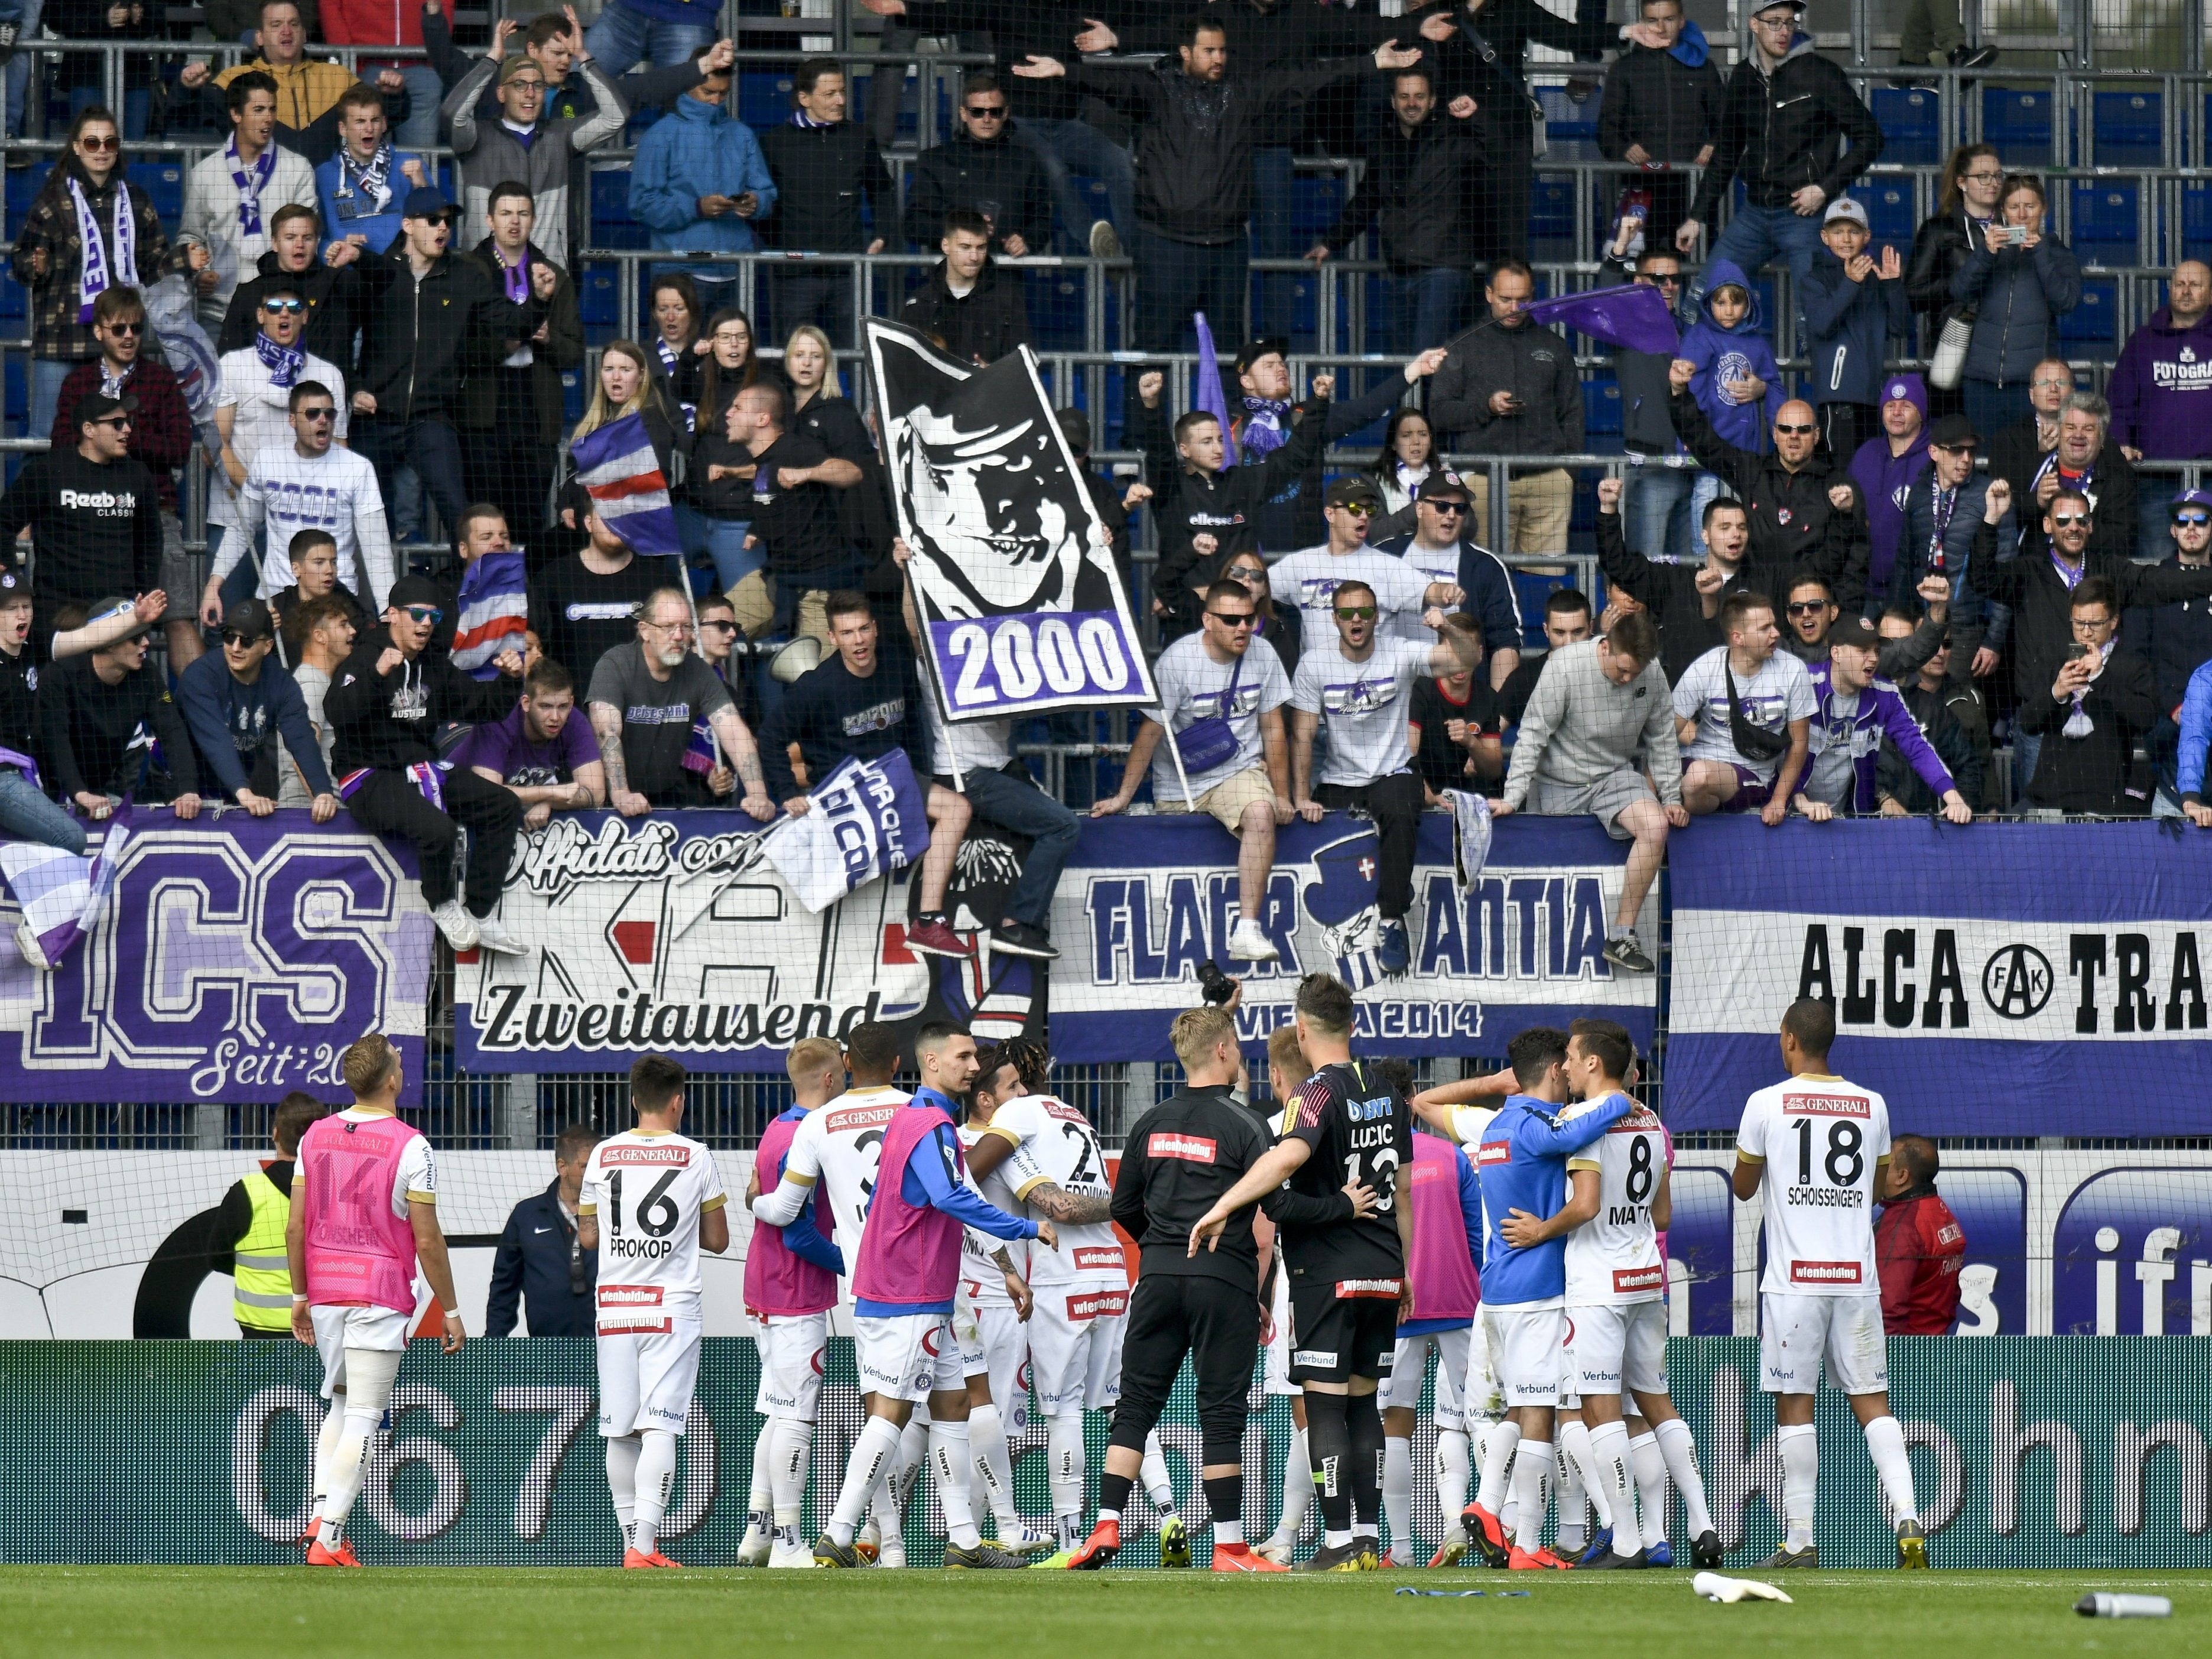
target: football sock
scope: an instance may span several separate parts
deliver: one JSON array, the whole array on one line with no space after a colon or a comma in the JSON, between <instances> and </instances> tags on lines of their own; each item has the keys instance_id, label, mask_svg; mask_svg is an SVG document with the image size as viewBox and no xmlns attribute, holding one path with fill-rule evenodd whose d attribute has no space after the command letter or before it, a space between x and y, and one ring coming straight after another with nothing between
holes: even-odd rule
<instances>
[{"instance_id":1,"label":"football sock","mask_svg":"<svg viewBox=\"0 0 2212 1659\"><path fill-rule=\"evenodd\" d=\"M1243 1478L1241 1469L1237 1474L1202 1477L1211 1513L1215 1546L1242 1545L1245 1540L1243 1524Z\"/></svg>"},{"instance_id":2,"label":"football sock","mask_svg":"<svg viewBox=\"0 0 2212 1659\"><path fill-rule=\"evenodd\" d=\"M775 1450L779 1419L771 1417L764 1419L754 1447L748 1498L748 1526L769 1515L773 1505Z\"/></svg>"},{"instance_id":3,"label":"football sock","mask_svg":"<svg viewBox=\"0 0 2212 1659\"><path fill-rule=\"evenodd\" d=\"M1352 1455L1350 1468L1356 1532L1363 1528L1370 1535L1378 1535L1380 1518L1380 1494L1385 1457L1385 1441L1376 1392L1347 1396L1346 1407Z\"/></svg>"},{"instance_id":4,"label":"football sock","mask_svg":"<svg viewBox=\"0 0 2212 1659\"><path fill-rule=\"evenodd\" d=\"M886 1468L872 1510L883 1540L902 1545L902 1528L909 1499L927 1454L928 1420L919 1410L908 1422Z\"/></svg>"},{"instance_id":5,"label":"football sock","mask_svg":"<svg viewBox=\"0 0 2212 1659\"><path fill-rule=\"evenodd\" d=\"M1503 1520L1504 1505L1510 1492L1510 1479L1522 1432L1517 1422L1507 1419L1493 1425L1488 1434L1476 1503L1488 1513Z\"/></svg>"},{"instance_id":6,"label":"football sock","mask_svg":"<svg viewBox=\"0 0 2212 1659\"><path fill-rule=\"evenodd\" d=\"M1784 1504L1786 1531L1785 1547L1794 1552L1804 1549L1814 1544L1818 1460L1816 1429L1812 1424L1778 1427L1775 1437L1784 1470Z\"/></svg>"},{"instance_id":7,"label":"football sock","mask_svg":"<svg viewBox=\"0 0 2212 1659\"><path fill-rule=\"evenodd\" d=\"M1514 1543L1523 1551L1533 1553L1541 1547L1541 1534L1547 1513L1546 1485L1553 1473L1553 1448L1550 1443L1522 1438L1517 1448L1513 1463L1512 1492L1517 1511Z\"/></svg>"},{"instance_id":8,"label":"football sock","mask_svg":"<svg viewBox=\"0 0 2212 1659\"><path fill-rule=\"evenodd\" d=\"M1081 1540L1081 1515L1085 1506L1086 1462L1083 1416L1078 1412L1047 1419L1048 1483L1053 1514L1056 1517L1063 1546Z\"/></svg>"},{"instance_id":9,"label":"football sock","mask_svg":"<svg viewBox=\"0 0 2212 1659\"><path fill-rule=\"evenodd\" d=\"M656 1552L659 1526L670 1498L677 1459L676 1435L665 1430L648 1429L642 1432L642 1444L636 1463L635 1530L633 1546L642 1554L650 1555Z\"/></svg>"},{"instance_id":10,"label":"football sock","mask_svg":"<svg viewBox=\"0 0 2212 1659\"><path fill-rule=\"evenodd\" d=\"M928 1432L931 1466L945 1522L947 1540L956 1547L974 1549L981 1540L972 1515L969 1474L969 1428L965 1419L957 1422L932 1422Z\"/></svg>"},{"instance_id":11,"label":"football sock","mask_svg":"<svg viewBox=\"0 0 2212 1659\"><path fill-rule=\"evenodd\" d=\"M1917 1520L1917 1511L1913 1474L1900 1424L1893 1415L1884 1415L1867 1424L1864 1431L1869 1454L1880 1477L1882 1488L1890 1503L1893 1521Z\"/></svg>"},{"instance_id":12,"label":"football sock","mask_svg":"<svg viewBox=\"0 0 2212 1659\"><path fill-rule=\"evenodd\" d=\"M1458 1524L1460 1516L1466 1505L1470 1474L1470 1440L1466 1430L1439 1430L1435 1452L1435 1473L1439 1509L1448 1529Z\"/></svg>"},{"instance_id":13,"label":"football sock","mask_svg":"<svg viewBox=\"0 0 2212 1659\"><path fill-rule=\"evenodd\" d=\"M1626 1424L1617 1419L1588 1430L1589 1453L1597 1480L1591 1486L1592 1492L1602 1493L1613 1534L1613 1551L1620 1555L1634 1555L1642 1547L1636 1512L1636 1498L1629 1468L1629 1442Z\"/></svg>"},{"instance_id":14,"label":"football sock","mask_svg":"<svg viewBox=\"0 0 2212 1659\"><path fill-rule=\"evenodd\" d=\"M774 1519L779 1531L789 1529L794 1535L802 1521L814 1425L811 1422L777 1419L774 1446L771 1490Z\"/></svg>"},{"instance_id":15,"label":"football sock","mask_svg":"<svg viewBox=\"0 0 2212 1659\"><path fill-rule=\"evenodd\" d=\"M901 1437L901 1426L886 1419L871 1416L855 1441L836 1506L825 1528L828 1536L840 1546L849 1546L880 1480L896 1455ZM878 1510L879 1522L884 1511Z\"/></svg>"},{"instance_id":16,"label":"football sock","mask_svg":"<svg viewBox=\"0 0 2212 1659\"><path fill-rule=\"evenodd\" d=\"M1173 1485L1158 1432L1156 1429L1147 1435L1139 1474L1149 1498L1164 1516L1174 1513L1176 1504Z\"/></svg>"},{"instance_id":17,"label":"football sock","mask_svg":"<svg viewBox=\"0 0 2212 1659\"><path fill-rule=\"evenodd\" d=\"M335 1547L343 1537L343 1528L365 1480L367 1457L390 1395L402 1355L398 1352L348 1348L344 1353L348 1386L343 1426L332 1455L328 1490L320 1511L320 1540L326 1548Z\"/></svg>"},{"instance_id":18,"label":"football sock","mask_svg":"<svg viewBox=\"0 0 2212 1659\"><path fill-rule=\"evenodd\" d=\"M1128 1504L1133 1490L1133 1477L1102 1472L1099 1481L1099 1518L1119 1520Z\"/></svg>"},{"instance_id":19,"label":"football sock","mask_svg":"<svg viewBox=\"0 0 2212 1659\"><path fill-rule=\"evenodd\" d=\"M1412 1536L1411 1518L1413 1476L1410 1438L1389 1436L1385 1441L1382 1502L1393 1548L1407 1544Z\"/></svg>"},{"instance_id":20,"label":"football sock","mask_svg":"<svg viewBox=\"0 0 2212 1659\"><path fill-rule=\"evenodd\" d=\"M1684 1504L1687 1532L1693 1540L1713 1527L1694 1441L1688 1425L1677 1418L1660 1423L1654 1430L1673 1485Z\"/></svg>"},{"instance_id":21,"label":"football sock","mask_svg":"<svg viewBox=\"0 0 2212 1659\"><path fill-rule=\"evenodd\" d=\"M1309 1440L1314 1469L1314 1483L1327 1542L1331 1547L1349 1540L1353 1514L1351 1477L1352 1455L1346 1395L1306 1393Z\"/></svg>"},{"instance_id":22,"label":"football sock","mask_svg":"<svg viewBox=\"0 0 2212 1659\"><path fill-rule=\"evenodd\" d=\"M310 1516L318 1519L329 1487L331 1469L344 1429L346 1394L343 1389L335 1392L324 1414L317 1438L313 1474L313 1503Z\"/></svg>"},{"instance_id":23,"label":"football sock","mask_svg":"<svg viewBox=\"0 0 2212 1659\"><path fill-rule=\"evenodd\" d=\"M605 1443L606 1471L613 1504L626 1548L630 1544L635 1533L636 1475L642 1441L634 1435L608 1438Z\"/></svg>"},{"instance_id":24,"label":"football sock","mask_svg":"<svg viewBox=\"0 0 2212 1659\"><path fill-rule=\"evenodd\" d=\"M1588 1511L1593 1499L1599 1512L1599 1525L1611 1525L1603 1485L1596 1475L1589 1427L1580 1421L1559 1423L1555 1431L1559 1512L1559 1543L1561 1553L1580 1548L1586 1540Z\"/></svg>"},{"instance_id":25,"label":"football sock","mask_svg":"<svg viewBox=\"0 0 2212 1659\"><path fill-rule=\"evenodd\" d=\"M1314 1474L1310 1455L1308 1431L1303 1428L1294 1428L1283 1477L1281 1517L1273 1533L1273 1539L1293 1546L1297 1540L1314 1498Z\"/></svg>"},{"instance_id":26,"label":"football sock","mask_svg":"<svg viewBox=\"0 0 2212 1659\"><path fill-rule=\"evenodd\" d=\"M972 1464L976 1477L980 1479L990 1510L997 1521L1001 1541L1011 1541L1022 1525L1014 1498L1011 1455L1000 1413L994 1402L971 1407L969 1420Z\"/></svg>"},{"instance_id":27,"label":"football sock","mask_svg":"<svg viewBox=\"0 0 2212 1659\"><path fill-rule=\"evenodd\" d=\"M1668 1515L1666 1463L1655 1433L1648 1431L1631 1437L1628 1443L1631 1473L1637 1489L1640 1508L1638 1534L1645 1547L1667 1539Z\"/></svg>"}]
</instances>

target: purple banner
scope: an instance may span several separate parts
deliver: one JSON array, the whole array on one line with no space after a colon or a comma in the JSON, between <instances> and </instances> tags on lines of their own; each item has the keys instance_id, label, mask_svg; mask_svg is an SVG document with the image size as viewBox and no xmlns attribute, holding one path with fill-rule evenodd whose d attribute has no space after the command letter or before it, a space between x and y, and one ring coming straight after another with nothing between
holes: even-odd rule
<instances>
[{"instance_id":1,"label":"purple banner","mask_svg":"<svg viewBox=\"0 0 2212 1659\"><path fill-rule=\"evenodd\" d=\"M11 951L0 963L0 1098L13 1103L272 1103L295 1088L341 1098L340 1057L365 1032L380 1029L400 1048L407 1065L403 1104L420 1103L432 936L411 850L349 827L314 825L305 811L285 811L259 820L228 811L219 822L179 823L163 812L142 812L109 902L94 928L58 970L40 975Z\"/></svg>"},{"instance_id":2,"label":"purple banner","mask_svg":"<svg viewBox=\"0 0 2212 1659\"><path fill-rule=\"evenodd\" d=\"M1143 684L1143 654L1129 618L1121 612L1032 612L974 620L933 620L929 630L954 720L1127 700L1131 690Z\"/></svg>"}]
</instances>

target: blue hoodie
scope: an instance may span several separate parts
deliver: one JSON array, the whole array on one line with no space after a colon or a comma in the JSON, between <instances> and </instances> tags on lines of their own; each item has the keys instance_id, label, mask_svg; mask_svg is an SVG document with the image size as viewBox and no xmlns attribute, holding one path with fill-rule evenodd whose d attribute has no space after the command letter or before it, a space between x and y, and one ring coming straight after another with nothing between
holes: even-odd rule
<instances>
[{"instance_id":1,"label":"blue hoodie","mask_svg":"<svg viewBox=\"0 0 2212 1659\"><path fill-rule=\"evenodd\" d=\"M1692 19L1685 21L1676 42L1669 50L1669 55L1687 68L1695 69L1705 65L1710 56L1707 40L1700 26Z\"/></svg>"},{"instance_id":2,"label":"blue hoodie","mask_svg":"<svg viewBox=\"0 0 2212 1659\"><path fill-rule=\"evenodd\" d=\"M1738 264L1723 258L1711 262L1703 275L1707 288L1700 306L1701 316L1684 334L1679 356L1698 366L1690 390L1721 440L1747 453L1763 454L1771 448L1771 427L1784 399L1781 375L1770 341L1759 331L1761 314L1758 295ZM1746 315L1734 328L1724 328L1712 317L1712 297L1720 289L1731 285L1741 289L1751 299ZM1763 404L1738 404L1729 401L1721 390L1722 383L1754 374L1767 385Z\"/></svg>"},{"instance_id":3,"label":"blue hoodie","mask_svg":"<svg viewBox=\"0 0 2212 1659\"><path fill-rule=\"evenodd\" d=\"M749 126L732 117L725 107L686 94L675 99L671 116L655 123L637 142L628 201L635 217L650 228L653 249L689 252L750 253L762 246L754 226L768 216L778 194L757 137ZM712 193L735 198L750 191L758 198L759 207L750 220L730 212L711 220L699 216L698 200Z\"/></svg>"}]
</instances>

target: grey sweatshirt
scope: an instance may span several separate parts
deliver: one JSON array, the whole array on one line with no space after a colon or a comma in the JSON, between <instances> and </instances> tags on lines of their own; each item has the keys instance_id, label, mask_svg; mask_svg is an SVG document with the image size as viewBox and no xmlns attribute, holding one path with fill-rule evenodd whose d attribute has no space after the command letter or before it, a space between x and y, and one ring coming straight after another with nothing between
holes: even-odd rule
<instances>
[{"instance_id":1,"label":"grey sweatshirt","mask_svg":"<svg viewBox=\"0 0 2212 1659\"><path fill-rule=\"evenodd\" d=\"M1597 659L1598 642L1593 639L1559 648L1550 653L1519 727L1504 791L1504 800L1516 811L1524 806L1535 781L1571 787L1587 787L1622 769L1635 767L1641 749L1662 804L1680 803L1680 762L1666 677L1656 661L1646 664L1631 684L1618 685L1605 676Z\"/></svg>"}]
</instances>

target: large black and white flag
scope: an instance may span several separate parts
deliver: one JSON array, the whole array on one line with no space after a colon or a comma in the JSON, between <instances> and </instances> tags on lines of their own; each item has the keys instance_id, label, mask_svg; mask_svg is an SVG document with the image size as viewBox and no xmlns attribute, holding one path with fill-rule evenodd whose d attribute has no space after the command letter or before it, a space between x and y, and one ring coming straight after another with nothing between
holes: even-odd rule
<instances>
[{"instance_id":1,"label":"large black and white flag","mask_svg":"<svg viewBox=\"0 0 2212 1659\"><path fill-rule=\"evenodd\" d=\"M1039 380L1034 355L1025 347L983 368L958 362L903 325L869 319L867 346L900 531L915 554L908 569L929 649L939 706L950 721L992 719L1066 708L1156 705L1158 699L1106 535Z\"/></svg>"}]
</instances>

